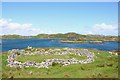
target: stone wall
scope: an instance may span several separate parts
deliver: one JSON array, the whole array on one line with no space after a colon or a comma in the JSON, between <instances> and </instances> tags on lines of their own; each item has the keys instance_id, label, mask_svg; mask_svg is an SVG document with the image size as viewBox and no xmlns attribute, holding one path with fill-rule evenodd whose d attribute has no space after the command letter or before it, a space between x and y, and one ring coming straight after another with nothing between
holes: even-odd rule
<instances>
[{"instance_id":1,"label":"stone wall","mask_svg":"<svg viewBox=\"0 0 120 80\"><path fill-rule=\"evenodd\" d=\"M16 67L17 69L17 67L22 68L26 67L30 67L45 68L49 68L47 67L52 66L53 63L58 64L62 64L64 66L72 64L85 64L90 63L94 61L94 53L90 52L86 49L82 49L66 48L62 48L63 50L56 48L58 49L48 49L47 51L44 49L39 50L31 47L28 47L27 50L21 50L15 49L8 51L9 55L8 56L7 63L8 61L8 66L12 67ZM17 61L15 59L16 57L22 55L20 54L27 55L33 55L37 54L44 55L51 55L49 54L59 55L72 54L80 56L84 56L88 59L83 60L79 60L75 58L69 59L59 59L55 58L51 59L47 59L43 61L40 63L38 63L34 61L30 61L30 60L26 62L22 63L23 62ZM33 51L34 49L34 53Z\"/></svg>"}]
</instances>

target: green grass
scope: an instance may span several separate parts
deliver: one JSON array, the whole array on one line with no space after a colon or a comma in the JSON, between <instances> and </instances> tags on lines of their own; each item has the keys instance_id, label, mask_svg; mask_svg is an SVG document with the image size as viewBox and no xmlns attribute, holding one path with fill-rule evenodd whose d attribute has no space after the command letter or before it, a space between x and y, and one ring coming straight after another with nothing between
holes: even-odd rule
<instances>
[{"instance_id":1,"label":"green grass","mask_svg":"<svg viewBox=\"0 0 120 80\"><path fill-rule=\"evenodd\" d=\"M0 53L0 79L2 76L2 53Z\"/></svg>"},{"instance_id":2,"label":"green grass","mask_svg":"<svg viewBox=\"0 0 120 80\"><path fill-rule=\"evenodd\" d=\"M7 65L7 61L6 61L8 53L7 55L7 53L3 53L2 57L3 63L2 68L3 70L2 77L6 78L14 76L12 77L17 78L32 78L30 77L35 78L118 78L118 56L110 54L109 53L104 51L94 50L90 49L89 51L94 52L95 54L95 58L94 56L95 61L93 63L85 64L74 64L66 66L59 65L51 66L47 69L45 68L38 68L32 67L20 69L18 68L11 68L7 66L5 65ZM48 58L53 58L55 57L62 58L60 57L65 58L69 58L65 56L69 56L70 58L70 55L66 55L56 56L58 55L52 56L54 55L44 56L41 55L37 56L37 55L29 57L27 55L25 58L23 54L21 58L20 56L18 59L24 62L25 61L30 59L31 60L35 60L39 62L40 61L43 59ZM75 56L74 57L81 59L83 58ZM112 66L110 65L107 64L112 64ZM31 70L32 72L30 75ZM99 53L101 54L98 54Z\"/></svg>"},{"instance_id":3,"label":"green grass","mask_svg":"<svg viewBox=\"0 0 120 80\"><path fill-rule=\"evenodd\" d=\"M36 54L34 55L22 55L16 58L17 61L25 62L29 60L31 60L37 62L41 62L46 59L51 59L55 58L60 59L68 59L75 58L81 60L86 59L86 57L82 56L80 56L72 54L58 55L51 54L47 55Z\"/></svg>"}]
</instances>

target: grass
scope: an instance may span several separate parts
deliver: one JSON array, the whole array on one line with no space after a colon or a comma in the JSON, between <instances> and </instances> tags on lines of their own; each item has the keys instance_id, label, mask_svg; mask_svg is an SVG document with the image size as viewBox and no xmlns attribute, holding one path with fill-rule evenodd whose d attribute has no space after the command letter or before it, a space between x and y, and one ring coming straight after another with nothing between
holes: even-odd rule
<instances>
[{"instance_id":1,"label":"grass","mask_svg":"<svg viewBox=\"0 0 120 80\"><path fill-rule=\"evenodd\" d=\"M32 67L20 69L18 68L11 68L7 66L6 66L7 64L7 60L6 62L7 56L9 54L5 53L1 53L3 54L1 55L0 56L2 56L3 65L2 66L3 71L2 76L2 77L7 78L13 77L16 78L118 78L118 56L110 54L109 53L104 51L94 50L90 49L89 51L94 52L95 54L95 58L94 56L95 61L93 63L85 64L74 64L67 66L58 65L50 66L48 69L44 68L36 68ZM23 54L21 58L20 56L18 59L24 62L25 61L31 59L29 60L33 60L40 61L43 59L48 58L60 57L59 58L63 57L61 58L66 58L66 56L69 56L70 58L70 55L58 56L57 55L53 56L53 55L46 56L38 55L40 56L34 55L36 56L31 56L31 58L27 57L29 56L24 57ZM81 57L73 56L80 59L81 59ZM111 65L112 63L112 67Z\"/></svg>"},{"instance_id":2,"label":"grass","mask_svg":"<svg viewBox=\"0 0 120 80\"><path fill-rule=\"evenodd\" d=\"M82 59L86 59L86 57L82 56L80 56L72 54L58 55L51 54L47 55L35 54L37 55L22 55L16 58L17 61L25 62L29 60L31 60L37 62L41 62L46 59L51 59L55 58L60 59L69 59L74 58L82 60Z\"/></svg>"}]
</instances>

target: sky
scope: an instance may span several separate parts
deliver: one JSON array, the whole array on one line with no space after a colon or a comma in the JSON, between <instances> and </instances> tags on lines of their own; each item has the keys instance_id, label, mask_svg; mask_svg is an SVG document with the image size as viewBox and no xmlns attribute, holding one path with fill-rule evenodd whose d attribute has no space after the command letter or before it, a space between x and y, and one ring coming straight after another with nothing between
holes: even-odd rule
<instances>
[{"instance_id":1,"label":"sky","mask_svg":"<svg viewBox=\"0 0 120 80\"><path fill-rule=\"evenodd\" d=\"M2 5L2 17L0 20L0 26L2 29L2 33L0 33L1 34L10 34L29 35L36 35L42 33L52 34L59 33L75 32L81 34L93 34L112 35L118 35L118 3L116 2L3 2Z\"/></svg>"}]
</instances>

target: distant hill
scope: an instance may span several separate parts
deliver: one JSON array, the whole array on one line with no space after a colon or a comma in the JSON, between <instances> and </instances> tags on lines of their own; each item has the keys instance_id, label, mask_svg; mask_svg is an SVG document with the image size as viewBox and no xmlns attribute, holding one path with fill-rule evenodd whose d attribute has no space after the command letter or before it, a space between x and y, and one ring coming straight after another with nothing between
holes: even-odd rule
<instances>
[{"instance_id":1,"label":"distant hill","mask_svg":"<svg viewBox=\"0 0 120 80\"><path fill-rule=\"evenodd\" d=\"M111 36L97 35L89 35L91 34L87 35L84 35L73 32L68 32L70 33L61 34L63 33L53 34L39 34L35 36L28 36L14 35L4 35L0 36L0 38L4 38L2 39L6 38L4 39L9 38L46 38L50 39L55 38L66 38L68 39L79 40L77 41L82 40L97 40L110 41L118 41L118 36Z\"/></svg>"},{"instance_id":2,"label":"distant hill","mask_svg":"<svg viewBox=\"0 0 120 80\"><path fill-rule=\"evenodd\" d=\"M1 35L0 38L32 38L32 36L27 36L15 35Z\"/></svg>"}]
</instances>

